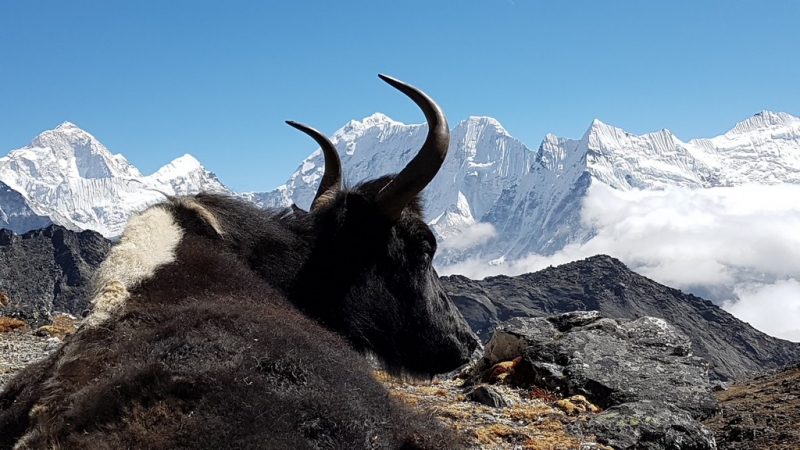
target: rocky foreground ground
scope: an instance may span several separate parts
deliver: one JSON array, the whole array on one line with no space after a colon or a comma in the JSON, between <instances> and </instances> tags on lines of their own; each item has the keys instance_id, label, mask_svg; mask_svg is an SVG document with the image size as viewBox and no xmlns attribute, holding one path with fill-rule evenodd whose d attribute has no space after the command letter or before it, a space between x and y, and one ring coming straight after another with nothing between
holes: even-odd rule
<instances>
[{"instance_id":1,"label":"rocky foreground ground","mask_svg":"<svg viewBox=\"0 0 800 450\"><path fill-rule=\"evenodd\" d=\"M377 370L376 375L398 400L412 407L425 409L453 428L471 439L476 449L577 449L581 450L635 448L658 449L662 448L775 449L800 449L800 364L763 373L747 381L736 383L716 392L720 410L702 421L704 428L713 432L717 444L684 441L685 445L670 447L654 435L652 443L635 421L629 409L659 405L638 401L604 410L579 395L568 395L559 389L548 389L533 385L523 386L513 381L515 368L519 370L521 358L513 360L482 367L475 365L454 376L424 382L391 378ZM24 366L47 355L58 347L60 340L70 329L69 319L60 319L57 325L35 330L27 326L21 326L0 334L0 387ZM610 426L624 434L639 435L637 443L629 446L613 432L609 434L605 426ZM685 427L697 426L687 420L687 424L672 424L670 433L685 433ZM661 405L647 412L648 420L658 421Z\"/></svg>"}]
</instances>

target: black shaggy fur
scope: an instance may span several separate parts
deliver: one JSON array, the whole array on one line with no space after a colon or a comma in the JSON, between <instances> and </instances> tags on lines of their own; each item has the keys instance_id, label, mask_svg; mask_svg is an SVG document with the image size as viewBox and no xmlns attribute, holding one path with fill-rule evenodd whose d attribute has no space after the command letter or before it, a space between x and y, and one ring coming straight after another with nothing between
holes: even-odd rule
<instances>
[{"instance_id":1,"label":"black shaggy fur","mask_svg":"<svg viewBox=\"0 0 800 450\"><path fill-rule=\"evenodd\" d=\"M215 215L225 233L221 236L192 209L175 200L164 205L187 232L178 248L178 261L159 268L154 277L134 289L122 315L96 328L81 327L53 356L22 371L0 395L0 448L122 448L265 448L284 449L459 448L462 444L434 419L399 406L373 377L366 360L352 349L377 355L391 371L426 376L454 369L466 362L478 342L443 290L431 263L436 244L415 200L395 223L382 219L371 204L375 194L390 179L386 177L340 192L315 211L264 211L232 198L200 194L194 199Z\"/></svg>"}]
</instances>

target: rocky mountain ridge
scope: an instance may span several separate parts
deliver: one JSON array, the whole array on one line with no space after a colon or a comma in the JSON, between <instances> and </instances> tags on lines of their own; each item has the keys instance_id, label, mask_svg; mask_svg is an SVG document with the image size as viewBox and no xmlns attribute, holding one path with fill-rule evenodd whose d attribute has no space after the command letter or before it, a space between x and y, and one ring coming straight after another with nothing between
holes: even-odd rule
<instances>
[{"instance_id":1,"label":"rocky mountain ridge","mask_svg":"<svg viewBox=\"0 0 800 450\"><path fill-rule=\"evenodd\" d=\"M605 317L628 319L650 316L664 319L689 336L694 353L709 361L711 378L724 381L741 378L751 373L770 368L776 368L800 359L800 344L771 337L744 323L711 302L660 284L631 271L618 260L604 255L598 256L514 277L502 276L490 277L483 280L471 280L462 276L441 277L445 288L471 326L482 339L488 339L496 325L514 317L539 317L575 311L597 311Z\"/></svg>"},{"instance_id":2,"label":"rocky mountain ridge","mask_svg":"<svg viewBox=\"0 0 800 450\"><path fill-rule=\"evenodd\" d=\"M30 231L19 236L6 229L0 229L0 290L9 300L8 305L0 307L0 316L12 316L37 326L50 322L56 312L64 312L79 316L90 305L89 280L110 249L111 242L98 233L88 230L77 233L57 225L51 225L45 228Z\"/></svg>"},{"instance_id":3,"label":"rocky mountain ridge","mask_svg":"<svg viewBox=\"0 0 800 450\"><path fill-rule=\"evenodd\" d=\"M46 227L53 222L48 217L39 215L30 208L23 195L12 189L4 183L0 181L0 228L11 230L12 232L20 234L30 230Z\"/></svg>"}]
</instances>

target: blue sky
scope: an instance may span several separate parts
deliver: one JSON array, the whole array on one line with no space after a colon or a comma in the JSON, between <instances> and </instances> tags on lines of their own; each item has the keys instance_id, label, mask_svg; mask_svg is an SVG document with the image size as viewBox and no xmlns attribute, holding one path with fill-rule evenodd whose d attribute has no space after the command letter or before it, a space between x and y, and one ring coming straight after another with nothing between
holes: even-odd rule
<instances>
[{"instance_id":1,"label":"blue sky","mask_svg":"<svg viewBox=\"0 0 800 450\"><path fill-rule=\"evenodd\" d=\"M25 145L40 132L68 120L93 134L113 152L123 154L146 174L184 153L191 153L235 191L266 191L285 181L301 160L317 147L310 139L282 123L287 119L302 121L331 134L351 119L360 119L377 111L411 124L424 120L412 103L375 77L384 72L421 87L442 104L452 125L471 115L495 116L509 132L535 150L546 133L579 139L594 118L638 134L668 128L682 139L715 136L764 108L800 115L800 1L524 1L520 0L416 1L304 1L213 2L207 1L132 2L7 0L0 2L0 155Z\"/></svg>"}]
</instances>

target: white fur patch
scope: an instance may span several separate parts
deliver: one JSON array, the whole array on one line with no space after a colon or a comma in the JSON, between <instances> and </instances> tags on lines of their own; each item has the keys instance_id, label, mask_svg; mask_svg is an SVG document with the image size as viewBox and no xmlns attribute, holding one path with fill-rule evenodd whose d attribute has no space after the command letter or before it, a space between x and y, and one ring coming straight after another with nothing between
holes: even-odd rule
<instances>
[{"instance_id":1,"label":"white fur patch","mask_svg":"<svg viewBox=\"0 0 800 450\"><path fill-rule=\"evenodd\" d=\"M90 326L96 326L110 318L123 307L129 296L129 291L140 283L152 277L158 268L176 260L175 251L185 232L178 226L171 214L161 206L155 206L131 217L119 241L110 251L107 257L97 270L93 282L95 289L91 314L85 319L84 324Z\"/></svg>"}]
</instances>

